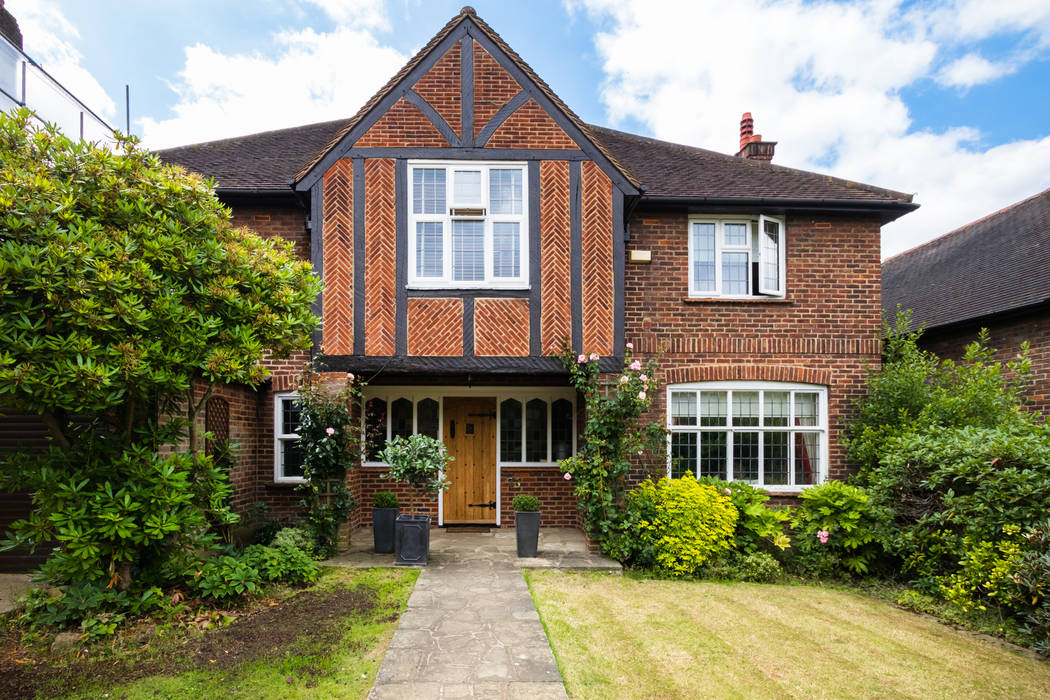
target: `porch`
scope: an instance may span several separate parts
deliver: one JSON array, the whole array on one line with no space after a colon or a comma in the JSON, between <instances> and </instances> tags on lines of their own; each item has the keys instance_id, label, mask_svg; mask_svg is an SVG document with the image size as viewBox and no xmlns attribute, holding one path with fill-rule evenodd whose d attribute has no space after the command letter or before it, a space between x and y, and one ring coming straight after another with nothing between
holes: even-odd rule
<instances>
[{"instance_id":1,"label":"porch","mask_svg":"<svg viewBox=\"0 0 1050 700\"><path fill-rule=\"evenodd\" d=\"M471 562L496 566L514 566L520 568L542 568L601 571L620 574L623 568L617 561L589 549L583 532L574 528L540 528L538 556L533 558L517 558L515 528L432 528L430 532L430 566L441 566ZM377 554L373 552L373 536L371 527L363 527L352 530L349 550L323 563L327 565L361 568L394 566L395 554Z\"/></svg>"}]
</instances>

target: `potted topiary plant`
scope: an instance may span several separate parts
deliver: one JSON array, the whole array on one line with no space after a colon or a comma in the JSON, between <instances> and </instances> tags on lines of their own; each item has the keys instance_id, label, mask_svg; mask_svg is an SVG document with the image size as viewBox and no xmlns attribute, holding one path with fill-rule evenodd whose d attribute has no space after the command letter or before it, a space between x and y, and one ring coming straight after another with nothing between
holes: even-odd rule
<instances>
[{"instance_id":1,"label":"potted topiary plant","mask_svg":"<svg viewBox=\"0 0 1050 700\"><path fill-rule=\"evenodd\" d=\"M422 499L434 500L441 491L448 488L449 482L445 470L451 459L443 442L425 435L417 434L406 438L400 436L388 441L379 458L389 465L389 472L381 476L410 485ZM396 565L426 565L429 559L429 538L431 518L429 513L417 513L414 503L410 512L399 514L395 521L395 537Z\"/></svg>"},{"instance_id":2,"label":"potted topiary plant","mask_svg":"<svg viewBox=\"0 0 1050 700\"><path fill-rule=\"evenodd\" d=\"M518 494L513 499L513 505L515 512L515 517L517 552L517 557L533 557L537 556L540 519L540 508L541 504L538 498L529 494Z\"/></svg>"},{"instance_id":3,"label":"potted topiary plant","mask_svg":"<svg viewBox=\"0 0 1050 700\"><path fill-rule=\"evenodd\" d=\"M381 491L374 494L373 517L374 551L378 553L394 553L395 521L399 511L398 497L392 492Z\"/></svg>"}]
</instances>

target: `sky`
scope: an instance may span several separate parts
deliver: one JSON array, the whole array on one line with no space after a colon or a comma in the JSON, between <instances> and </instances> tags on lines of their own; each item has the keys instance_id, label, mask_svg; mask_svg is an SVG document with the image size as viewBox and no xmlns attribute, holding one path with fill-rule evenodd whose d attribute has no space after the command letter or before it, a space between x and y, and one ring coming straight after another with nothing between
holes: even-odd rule
<instances>
[{"instance_id":1,"label":"sky","mask_svg":"<svg viewBox=\"0 0 1050 700\"><path fill-rule=\"evenodd\" d=\"M883 228L883 256L888 257L1050 188L1050 0L529 0L475 0L478 12L586 122L732 154L737 150L741 112L753 112L756 132L777 143L774 162L914 194L922 208ZM350 116L463 5L439 0L146 0L5 0L22 27L26 52L115 127L126 125L124 88L130 85L131 129L149 148L163 148Z\"/></svg>"}]
</instances>

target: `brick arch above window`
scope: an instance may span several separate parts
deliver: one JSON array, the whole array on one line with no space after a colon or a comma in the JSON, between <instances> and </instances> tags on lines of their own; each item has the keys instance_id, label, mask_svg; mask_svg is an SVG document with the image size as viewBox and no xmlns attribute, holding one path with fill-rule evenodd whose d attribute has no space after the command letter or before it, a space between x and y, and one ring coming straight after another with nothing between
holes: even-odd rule
<instances>
[{"instance_id":1,"label":"brick arch above window","mask_svg":"<svg viewBox=\"0 0 1050 700\"><path fill-rule=\"evenodd\" d=\"M679 367L665 370L663 380L665 385L699 382L741 380L750 381L770 381L822 385L826 386L831 384L832 370L786 365L739 364L720 364Z\"/></svg>"}]
</instances>

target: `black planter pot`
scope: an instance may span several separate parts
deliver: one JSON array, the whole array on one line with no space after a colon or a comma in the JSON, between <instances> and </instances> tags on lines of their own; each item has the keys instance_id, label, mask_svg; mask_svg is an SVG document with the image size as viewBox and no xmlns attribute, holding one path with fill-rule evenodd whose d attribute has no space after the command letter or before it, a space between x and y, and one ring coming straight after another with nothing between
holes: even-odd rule
<instances>
[{"instance_id":1,"label":"black planter pot","mask_svg":"<svg viewBox=\"0 0 1050 700\"><path fill-rule=\"evenodd\" d=\"M515 512L515 517L517 552L517 557L536 557L538 548L538 539L540 520L540 511L533 512Z\"/></svg>"},{"instance_id":2,"label":"black planter pot","mask_svg":"<svg viewBox=\"0 0 1050 700\"><path fill-rule=\"evenodd\" d=\"M374 552L379 553L394 553L395 520L399 512L399 508L373 508Z\"/></svg>"},{"instance_id":3,"label":"black planter pot","mask_svg":"<svg viewBox=\"0 0 1050 700\"><path fill-rule=\"evenodd\" d=\"M429 514L420 514L407 513L396 515L395 528L396 566L427 565L429 557L430 529L431 518Z\"/></svg>"}]
</instances>

